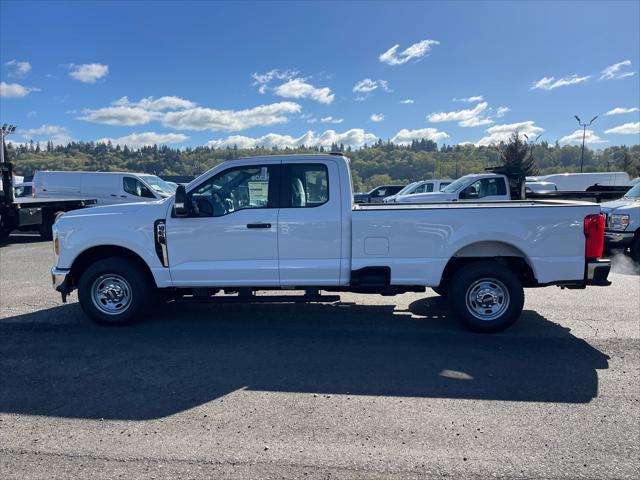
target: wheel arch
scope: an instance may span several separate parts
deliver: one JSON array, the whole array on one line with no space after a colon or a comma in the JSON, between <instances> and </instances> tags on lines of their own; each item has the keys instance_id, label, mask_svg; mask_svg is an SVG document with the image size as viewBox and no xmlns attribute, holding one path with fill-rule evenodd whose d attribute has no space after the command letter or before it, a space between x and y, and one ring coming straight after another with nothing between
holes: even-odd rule
<instances>
[{"instance_id":1,"label":"wheel arch","mask_svg":"<svg viewBox=\"0 0 640 480\"><path fill-rule=\"evenodd\" d=\"M442 285L452 278L459 269L476 261L493 261L505 265L518 276L524 286L529 287L536 286L538 282L535 275L535 272L529 259L525 253L517 247L507 242L499 241L479 241L461 247L449 260L444 268L440 285Z\"/></svg>"},{"instance_id":2,"label":"wheel arch","mask_svg":"<svg viewBox=\"0 0 640 480\"><path fill-rule=\"evenodd\" d=\"M79 280L84 271L92 264L100 260L111 257L123 258L130 261L141 269L151 282L156 285L155 279L148 265L139 254L125 247L114 245L101 245L88 248L78 255L74 260L71 266L70 273L71 280L74 286L77 286Z\"/></svg>"}]
</instances>

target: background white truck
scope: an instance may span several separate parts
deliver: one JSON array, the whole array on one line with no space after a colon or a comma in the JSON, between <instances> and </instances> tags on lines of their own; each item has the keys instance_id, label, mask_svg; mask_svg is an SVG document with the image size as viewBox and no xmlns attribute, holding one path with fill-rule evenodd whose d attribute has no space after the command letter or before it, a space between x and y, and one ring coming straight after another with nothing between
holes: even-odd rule
<instances>
[{"instance_id":1,"label":"background white truck","mask_svg":"<svg viewBox=\"0 0 640 480\"><path fill-rule=\"evenodd\" d=\"M428 180L423 180L411 183L395 194L384 198L382 203L395 203L397 197L405 195L409 195L421 193L439 192L448 185L453 182L453 180L447 179L432 179Z\"/></svg>"},{"instance_id":2,"label":"background white truck","mask_svg":"<svg viewBox=\"0 0 640 480\"><path fill-rule=\"evenodd\" d=\"M605 215L605 245L608 250L625 250L628 248L634 261L640 264L640 182L639 182L620 199L602 204L602 211Z\"/></svg>"},{"instance_id":3,"label":"background white truck","mask_svg":"<svg viewBox=\"0 0 640 480\"><path fill-rule=\"evenodd\" d=\"M604 219L597 204L523 201L486 204L384 205L354 206L348 158L338 155L293 155L246 158L223 163L192 181L187 187L179 186L174 197L155 202L99 207L63 215L53 227L55 264L52 270L53 285L64 297L77 288L81 306L90 317L102 324L124 324L144 315L154 292L161 291L179 299L195 297L207 301L320 301L337 299L320 295L319 290L331 292L349 291L390 295L432 287L450 299L453 313L466 327L488 333L506 328L519 318L524 302L523 287L555 285L581 289L588 285L608 285L609 260L601 259L604 237ZM252 295L255 290L306 290L306 295L265 297ZM224 296L219 292L239 292L237 297Z\"/></svg>"}]
</instances>

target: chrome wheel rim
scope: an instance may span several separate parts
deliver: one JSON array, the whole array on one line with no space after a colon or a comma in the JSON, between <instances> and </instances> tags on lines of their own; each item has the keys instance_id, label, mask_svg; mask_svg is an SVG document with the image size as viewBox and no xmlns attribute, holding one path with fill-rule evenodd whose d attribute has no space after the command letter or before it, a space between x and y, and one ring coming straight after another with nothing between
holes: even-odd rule
<instances>
[{"instance_id":1,"label":"chrome wheel rim","mask_svg":"<svg viewBox=\"0 0 640 480\"><path fill-rule=\"evenodd\" d=\"M128 309L131 303L132 297L132 290L130 284L122 276L115 274L104 274L99 277L93 282L91 290L91 296L93 303L99 311L108 315L117 315L122 313Z\"/></svg>"},{"instance_id":2,"label":"chrome wheel rim","mask_svg":"<svg viewBox=\"0 0 640 480\"><path fill-rule=\"evenodd\" d=\"M476 318L483 321L489 321L494 320L502 315L507 309L509 305L510 299L508 290L502 282L494 278L482 278L472 283L468 288L466 292L466 303L468 311Z\"/></svg>"}]
</instances>

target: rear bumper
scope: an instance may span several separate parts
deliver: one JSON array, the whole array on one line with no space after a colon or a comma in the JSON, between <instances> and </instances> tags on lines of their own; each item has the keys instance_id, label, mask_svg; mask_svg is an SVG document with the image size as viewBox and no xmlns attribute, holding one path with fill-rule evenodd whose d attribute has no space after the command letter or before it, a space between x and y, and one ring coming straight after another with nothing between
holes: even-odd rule
<instances>
[{"instance_id":1,"label":"rear bumper","mask_svg":"<svg viewBox=\"0 0 640 480\"><path fill-rule=\"evenodd\" d=\"M634 232L621 232L605 231L605 247L608 249L622 249L630 246L634 237Z\"/></svg>"},{"instance_id":2,"label":"rear bumper","mask_svg":"<svg viewBox=\"0 0 640 480\"><path fill-rule=\"evenodd\" d=\"M611 259L598 259L596 260L588 260L585 267L585 285L604 286L612 285L608 278L611 267Z\"/></svg>"}]
</instances>

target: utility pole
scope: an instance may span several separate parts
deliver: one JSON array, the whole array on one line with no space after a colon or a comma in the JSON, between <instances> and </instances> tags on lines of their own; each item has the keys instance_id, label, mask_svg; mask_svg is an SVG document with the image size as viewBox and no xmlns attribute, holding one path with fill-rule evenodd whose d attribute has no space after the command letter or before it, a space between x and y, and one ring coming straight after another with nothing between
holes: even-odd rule
<instances>
[{"instance_id":1,"label":"utility pole","mask_svg":"<svg viewBox=\"0 0 640 480\"><path fill-rule=\"evenodd\" d=\"M586 128L592 124L598 117L597 115L591 119L589 123L582 123L580 119L577 115L574 115L580 126L583 127L583 137L582 141L581 158L581 164L580 173L583 173L584 151L585 145L586 132Z\"/></svg>"}]
</instances>

